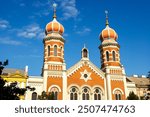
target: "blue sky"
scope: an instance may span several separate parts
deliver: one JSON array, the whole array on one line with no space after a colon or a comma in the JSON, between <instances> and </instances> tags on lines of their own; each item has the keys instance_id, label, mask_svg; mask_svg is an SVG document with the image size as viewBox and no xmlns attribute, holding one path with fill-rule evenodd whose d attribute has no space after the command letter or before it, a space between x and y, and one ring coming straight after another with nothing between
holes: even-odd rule
<instances>
[{"instance_id":1,"label":"blue sky","mask_svg":"<svg viewBox=\"0 0 150 117\"><path fill-rule=\"evenodd\" d=\"M110 25L117 33L119 37L117 42L121 45L120 52L121 58L121 62L124 66L128 76L135 74L142 75L147 75L147 72L150 71L150 13L149 15L150 7L149 8L150 1L148 0L94 0L55 0L58 5L57 10L57 20L64 26L65 30L64 37L66 41L65 46L65 60L68 68L70 67L80 60L81 56L81 50L85 44L89 51L90 55L90 59L96 66L100 67L100 53L98 47L100 44L99 35L101 31L105 28L105 15L104 11L107 10L109 11L109 21ZM54 0L4 0L0 0L0 61L4 61L5 59L9 59L9 64L6 68L16 68L23 69L27 64L29 67L29 75L40 75L43 62L43 45L42 41L44 36L44 32L46 24L52 20L53 13L52 6Z\"/></svg>"}]
</instances>

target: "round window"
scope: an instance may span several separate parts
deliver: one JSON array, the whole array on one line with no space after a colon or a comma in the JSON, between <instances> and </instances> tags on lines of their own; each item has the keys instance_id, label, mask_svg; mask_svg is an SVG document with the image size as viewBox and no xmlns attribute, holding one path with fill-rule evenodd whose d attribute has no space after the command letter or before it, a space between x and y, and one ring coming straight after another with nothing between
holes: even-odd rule
<instances>
[{"instance_id":1,"label":"round window","mask_svg":"<svg viewBox=\"0 0 150 117\"><path fill-rule=\"evenodd\" d=\"M85 88L84 90L85 94L87 92L87 88Z\"/></svg>"},{"instance_id":2,"label":"round window","mask_svg":"<svg viewBox=\"0 0 150 117\"><path fill-rule=\"evenodd\" d=\"M72 88L72 92L75 92L77 90L74 88Z\"/></svg>"},{"instance_id":3,"label":"round window","mask_svg":"<svg viewBox=\"0 0 150 117\"><path fill-rule=\"evenodd\" d=\"M89 76L86 74L84 74L84 78L87 78Z\"/></svg>"},{"instance_id":4,"label":"round window","mask_svg":"<svg viewBox=\"0 0 150 117\"><path fill-rule=\"evenodd\" d=\"M96 91L95 89L96 93L99 93L99 90L97 88Z\"/></svg>"}]
</instances>

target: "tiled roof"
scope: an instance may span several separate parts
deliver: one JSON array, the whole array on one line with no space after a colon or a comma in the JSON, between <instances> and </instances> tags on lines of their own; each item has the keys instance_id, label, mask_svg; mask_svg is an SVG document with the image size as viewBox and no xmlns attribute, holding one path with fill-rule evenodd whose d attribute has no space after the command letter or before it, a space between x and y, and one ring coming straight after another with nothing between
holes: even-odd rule
<instances>
[{"instance_id":1,"label":"tiled roof","mask_svg":"<svg viewBox=\"0 0 150 117\"><path fill-rule=\"evenodd\" d=\"M136 77L129 77L130 80L134 82L135 82L136 85L150 85L150 79L148 78L144 78L138 77L134 78Z\"/></svg>"},{"instance_id":2,"label":"tiled roof","mask_svg":"<svg viewBox=\"0 0 150 117\"><path fill-rule=\"evenodd\" d=\"M25 73L25 71L21 69L8 68L4 68L6 69L3 69L2 74L5 75L16 73L17 70L20 74L24 75Z\"/></svg>"}]
</instances>

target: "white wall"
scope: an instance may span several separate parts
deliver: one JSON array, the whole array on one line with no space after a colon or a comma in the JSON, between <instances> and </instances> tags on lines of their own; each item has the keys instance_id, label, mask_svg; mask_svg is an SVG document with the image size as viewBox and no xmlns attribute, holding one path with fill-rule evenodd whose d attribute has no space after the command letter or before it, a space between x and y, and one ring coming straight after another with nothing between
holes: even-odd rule
<instances>
[{"instance_id":1,"label":"white wall","mask_svg":"<svg viewBox=\"0 0 150 117\"><path fill-rule=\"evenodd\" d=\"M36 95L41 95L41 93L43 90L43 77L37 76L29 76L27 83L27 86L33 87L36 89L33 91L28 90L26 93L26 95L25 99L27 100L31 100L32 98L32 93L35 92L38 94Z\"/></svg>"}]
</instances>

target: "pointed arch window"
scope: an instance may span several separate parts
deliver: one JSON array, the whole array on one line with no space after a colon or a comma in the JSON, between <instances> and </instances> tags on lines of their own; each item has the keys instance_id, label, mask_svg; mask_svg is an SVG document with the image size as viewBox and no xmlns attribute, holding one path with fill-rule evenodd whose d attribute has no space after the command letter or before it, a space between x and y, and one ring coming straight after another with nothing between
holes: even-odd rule
<instances>
[{"instance_id":1,"label":"pointed arch window","mask_svg":"<svg viewBox=\"0 0 150 117\"><path fill-rule=\"evenodd\" d=\"M37 98L37 94L38 93L34 92L32 94L32 100L36 100Z\"/></svg>"},{"instance_id":2,"label":"pointed arch window","mask_svg":"<svg viewBox=\"0 0 150 117\"><path fill-rule=\"evenodd\" d=\"M48 56L50 56L50 46L48 46Z\"/></svg>"},{"instance_id":3,"label":"pointed arch window","mask_svg":"<svg viewBox=\"0 0 150 117\"><path fill-rule=\"evenodd\" d=\"M121 91L117 90L115 92L115 99L117 100L121 100L122 98L122 96Z\"/></svg>"},{"instance_id":4,"label":"pointed arch window","mask_svg":"<svg viewBox=\"0 0 150 117\"><path fill-rule=\"evenodd\" d=\"M109 61L109 53L110 52L106 51L106 60Z\"/></svg>"},{"instance_id":5,"label":"pointed arch window","mask_svg":"<svg viewBox=\"0 0 150 117\"><path fill-rule=\"evenodd\" d=\"M97 87L94 91L94 100L101 100L101 90L98 88Z\"/></svg>"},{"instance_id":6,"label":"pointed arch window","mask_svg":"<svg viewBox=\"0 0 150 117\"><path fill-rule=\"evenodd\" d=\"M78 92L79 92L78 88L74 87L73 86L70 90L70 100L78 100Z\"/></svg>"},{"instance_id":7,"label":"pointed arch window","mask_svg":"<svg viewBox=\"0 0 150 117\"><path fill-rule=\"evenodd\" d=\"M115 51L112 52L113 60L114 61L116 61L116 55Z\"/></svg>"},{"instance_id":8,"label":"pointed arch window","mask_svg":"<svg viewBox=\"0 0 150 117\"><path fill-rule=\"evenodd\" d=\"M54 56L57 56L57 45L55 45L54 48Z\"/></svg>"},{"instance_id":9,"label":"pointed arch window","mask_svg":"<svg viewBox=\"0 0 150 117\"><path fill-rule=\"evenodd\" d=\"M85 87L84 89L83 87L82 94L82 100L89 100L90 98L90 92L89 88Z\"/></svg>"},{"instance_id":10,"label":"pointed arch window","mask_svg":"<svg viewBox=\"0 0 150 117\"><path fill-rule=\"evenodd\" d=\"M87 49L83 49L83 57L86 58L88 57L88 53Z\"/></svg>"}]
</instances>

